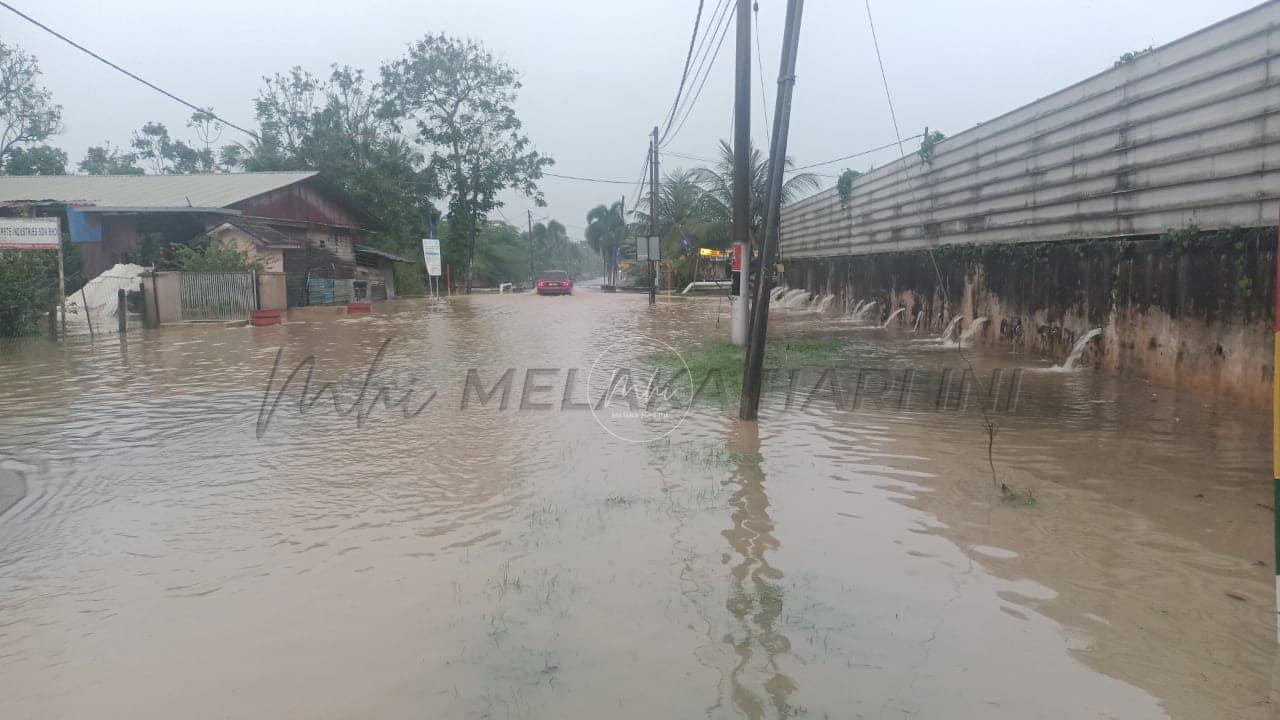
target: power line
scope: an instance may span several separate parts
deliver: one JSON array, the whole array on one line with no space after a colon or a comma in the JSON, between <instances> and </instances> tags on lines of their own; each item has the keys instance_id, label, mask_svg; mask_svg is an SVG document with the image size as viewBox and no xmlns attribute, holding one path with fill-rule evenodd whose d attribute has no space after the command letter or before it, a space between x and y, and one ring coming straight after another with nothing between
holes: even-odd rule
<instances>
[{"instance_id":1,"label":"power line","mask_svg":"<svg viewBox=\"0 0 1280 720\"><path fill-rule=\"evenodd\" d=\"M626 185L631 185L630 181L611 179L594 178L577 176L560 174L543 171L542 175L556 178L588 182L615 184Z\"/></svg>"},{"instance_id":2,"label":"power line","mask_svg":"<svg viewBox=\"0 0 1280 720\"><path fill-rule=\"evenodd\" d=\"M691 84L698 84L697 93L686 94L684 103L677 110L675 116L681 118L679 125L672 131L663 134L660 145L668 145L683 126L684 120L697 102L701 93L701 88L705 83L705 73L718 55L719 47L715 39L719 34L722 42L728 26L728 20L732 13L733 0L720 0L695 53L695 66L691 74L692 79ZM713 57L713 47L716 53ZM700 75L704 78L700 81Z\"/></svg>"},{"instance_id":3,"label":"power line","mask_svg":"<svg viewBox=\"0 0 1280 720\"><path fill-rule=\"evenodd\" d=\"M640 197L642 193L644 184L648 177L649 166L652 157L651 152L647 152L640 175L640 179L636 182L636 187L634 191L633 200L631 204L633 213L638 206Z\"/></svg>"},{"instance_id":4,"label":"power line","mask_svg":"<svg viewBox=\"0 0 1280 720\"><path fill-rule=\"evenodd\" d=\"M696 16L680 81L675 98L666 120L663 135L664 140L670 130L686 84L700 25L700 21L704 5L704 0L699 0Z\"/></svg>"},{"instance_id":5,"label":"power line","mask_svg":"<svg viewBox=\"0 0 1280 720\"><path fill-rule=\"evenodd\" d=\"M704 56L704 64L705 70L702 79L679 124L668 139L668 143L675 138L688 120L697 102L700 97L717 59L718 59L730 26L730 21L736 14L736 6L734 9L725 13L722 27L719 31L720 35L719 39L715 46L715 50Z\"/></svg>"},{"instance_id":6,"label":"power line","mask_svg":"<svg viewBox=\"0 0 1280 720\"><path fill-rule=\"evenodd\" d=\"M716 160L709 158L700 156L664 150L661 154L685 159L711 163L716 163Z\"/></svg>"},{"instance_id":7,"label":"power line","mask_svg":"<svg viewBox=\"0 0 1280 720\"><path fill-rule=\"evenodd\" d=\"M230 122L213 113L210 109L200 107L150 82L114 63L19 10L6 2L0 1L0 6L10 11L50 34L123 74L185 106L190 108L197 112L204 113L227 126L245 133L255 139L259 139L257 133Z\"/></svg>"},{"instance_id":8,"label":"power line","mask_svg":"<svg viewBox=\"0 0 1280 720\"><path fill-rule=\"evenodd\" d=\"M896 146L901 150L901 144L905 141L923 137L922 133L905 138L898 136L897 141L859 152L800 167L789 169L789 172L795 172L843 161L867 155L879 151L892 148ZM895 117L894 123L895 127L895 134L898 133L897 126Z\"/></svg>"}]
</instances>

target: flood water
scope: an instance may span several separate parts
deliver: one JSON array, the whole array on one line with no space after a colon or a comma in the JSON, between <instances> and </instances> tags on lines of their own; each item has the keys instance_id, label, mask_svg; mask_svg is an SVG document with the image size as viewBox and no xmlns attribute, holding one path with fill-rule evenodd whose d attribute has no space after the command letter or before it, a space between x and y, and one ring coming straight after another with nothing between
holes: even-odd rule
<instances>
[{"instance_id":1,"label":"flood water","mask_svg":"<svg viewBox=\"0 0 1280 720\"><path fill-rule=\"evenodd\" d=\"M0 717L487 718L1270 718L1276 715L1269 417L1206 398L1093 372L1049 372L1041 362L990 351L967 353L981 378L993 368L1025 368L1016 409L1000 409L989 463L983 412L917 407L837 407L820 393L802 409L771 392L758 425L738 422L732 409L701 401L660 441L630 442L655 422L647 417L598 422L595 412L561 405L570 370L628 361L657 341L689 349L727 336L728 307L717 299L675 299L649 309L643 296L580 293L563 299L516 295L390 302L364 317L308 308L273 328L172 327L118 338L0 344L0 483L26 492L0 519ZM929 398L942 369L963 367L954 349L779 311L770 326L777 337L819 335L848 338L847 356L857 367L922 368L920 398ZM514 368L511 402L461 405L469 369L487 389ZM550 408L519 407L528 369L542 369L540 397ZM296 398L309 366L312 393L333 382L314 405L300 409ZM1031 495L1033 504L1002 501L999 482ZM273 390L309 358L272 413Z\"/></svg>"}]
</instances>

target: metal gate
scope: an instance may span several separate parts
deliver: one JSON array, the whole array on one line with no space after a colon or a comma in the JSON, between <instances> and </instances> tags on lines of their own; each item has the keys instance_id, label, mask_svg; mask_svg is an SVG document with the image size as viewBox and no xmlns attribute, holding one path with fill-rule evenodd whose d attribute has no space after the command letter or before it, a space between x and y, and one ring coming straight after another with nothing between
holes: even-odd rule
<instances>
[{"instance_id":1,"label":"metal gate","mask_svg":"<svg viewBox=\"0 0 1280 720\"><path fill-rule=\"evenodd\" d=\"M182 316L184 320L244 320L257 306L255 273L251 272L203 273L182 272L180 278Z\"/></svg>"}]
</instances>

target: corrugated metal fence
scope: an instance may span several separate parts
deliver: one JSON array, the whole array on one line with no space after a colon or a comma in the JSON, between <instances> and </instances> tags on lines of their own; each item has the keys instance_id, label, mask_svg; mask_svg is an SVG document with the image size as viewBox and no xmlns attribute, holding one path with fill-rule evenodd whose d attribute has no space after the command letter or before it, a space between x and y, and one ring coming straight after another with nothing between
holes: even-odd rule
<instances>
[{"instance_id":1,"label":"corrugated metal fence","mask_svg":"<svg viewBox=\"0 0 1280 720\"><path fill-rule=\"evenodd\" d=\"M940 142L929 162L912 152L905 162L894 162L855 180L847 203L832 189L784 208L782 219L782 256L792 258L864 254L963 243L991 244L1159 234L1171 228L1195 225L1203 229L1274 226L1280 206L1280 2L1270 2L1133 59L1056 93Z\"/></svg>"},{"instance_id":2,"label":"corrugated metal fence","mask_svg":"<svg viewBox=\"0 0 1280 720\"><path fill-rule=\"evenodd\" d=\"M250 272L205 273L182 272L179 276L183 320L241 320L249 317L250 312L257 307L255 274Z\"/></svg>"}]
</instances>

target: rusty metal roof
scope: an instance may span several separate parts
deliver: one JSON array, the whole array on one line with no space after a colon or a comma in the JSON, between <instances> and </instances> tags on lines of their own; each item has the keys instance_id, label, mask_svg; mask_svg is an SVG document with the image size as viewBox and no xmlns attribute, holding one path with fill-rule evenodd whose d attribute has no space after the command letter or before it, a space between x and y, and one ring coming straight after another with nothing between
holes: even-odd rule
<instances>
[{"instance_id":1,"label":"rusty metal roof","mask_svg":"<svg viewBox=\"0 0 1280 720\"><path fill-rule=\"evenodd\" d=\"M243 218L234 218L210 230L206 235L214 237L222 231L229 229L237 231L248 237L259 247L274 249L291 249L300 248L305 245L305 238L290 235L262 223Z\"/></svg>"},{"instance_id":2,"label":"rusty metal roof","mask_svg":"<svg viewBox=\"0 0 1280 720\"><path fill-rule=\"evenodd\" d=\"M313 171L273 172L173 175L33 176L0 176L0 205L37 204L61 204L126 209L134 211L221 208L312 178L319 173Z\"/></svg>"}]
</instances>

